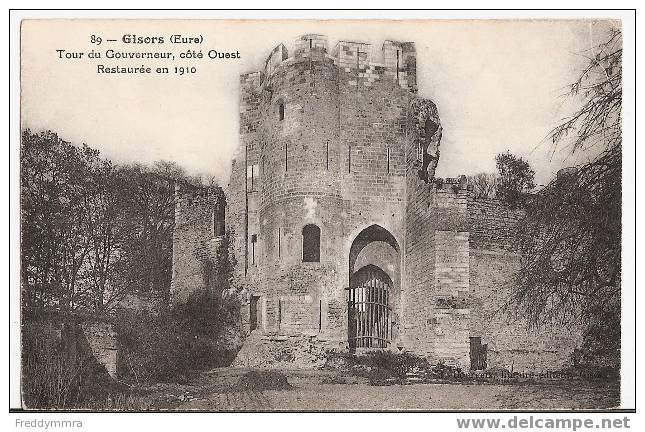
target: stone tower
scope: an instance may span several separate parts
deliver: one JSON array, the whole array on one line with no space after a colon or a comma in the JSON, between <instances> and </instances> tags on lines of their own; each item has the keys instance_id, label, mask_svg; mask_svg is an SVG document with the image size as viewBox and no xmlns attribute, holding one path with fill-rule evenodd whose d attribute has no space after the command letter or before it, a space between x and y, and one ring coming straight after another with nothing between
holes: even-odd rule
<instances>
[{"instance_id":1,"label":"stone tower","mask_svg":"<svg viewBox=\"0 0 645 432\"><path fill-rule=\"evenodd\" d=\"M184 182L176 182L175 187L175 224L173 232L173 270L170 291L170 298L173 303L182 303L193 293L205 290L220 290L225 284L226 273L222 271L226 265L227 255L225 237L225 212L226 202L223 190L218 187L204 187L192 185Z\"/></svg>"},{"instance_id":2,"label":"stone tower","mask_svg":"<svg viewBox=\"0 0 645 432\"><path fill-rule=\"evenodd\" d=\"M517 371L560 368L579 341L580 330L560 327L529 331L523 321L496 313L508 298L520 261L513 232L520 213L493 199L474 199L465 177L442 179L434 178L443 131L435 104L417 96L416 54L413 43L386 41L379 50L365 43L341 41L329 52L326 36L311 34L298 37L293 54L280 44L269 54L262 71L241 75L239 147L234 157L226 202L226 227L230 240L228 254L234 265L232 279L241 300L242 327L247 336L235 362L243 366L310 366L324 360L326 350L362 351L376 349L407 351L469 369L497 366ZM209 228L222 197L188 191L177 194L178 229L175 235L173 291L178 298L217 276L218 239Z\"/></svg>"},{"instance_id":3,"label":"stone tower","mask_svg":"<svg viewBox=\"0 0 645 432\"><path fill-rule=\"evenodd\" d=\"M435 104L417 97L415 49L413 43L386 41L378 53L368 44L342 41L329 53L326 36L312 34L301 36L291 57L283 45L276 47L267 59L263 71L242 75L240 93L240 146L233 164L228 201L228 221L235 231L234 249L238 265L235 274L246 290L243 312L249 330L267 335L290 334L313 337L325 345L341 348L393 347L400 342L403 316L401 291L406 227L406 175L412 172L428 182L436 165L441 130Z\"/></svg>"}]
</instances>

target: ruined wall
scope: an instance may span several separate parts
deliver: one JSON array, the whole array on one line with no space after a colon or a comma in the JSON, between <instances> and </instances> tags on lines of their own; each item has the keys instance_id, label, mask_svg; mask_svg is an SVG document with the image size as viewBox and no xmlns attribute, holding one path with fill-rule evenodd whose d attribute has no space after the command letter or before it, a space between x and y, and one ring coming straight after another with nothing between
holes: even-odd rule
<instances>
[{"instance_id":1,"label":"ruined wall","mask_svg":"<svg viewBox=\"0 0 645 432\"><path fill-rule=\"evenodd\" d=\"M409 283L406 297L405 324L408 337L406 348L425 355L432 361L441 361L467 368L469 364L469 328L473 303L469 285L470 274L469 255L470 228L467 210L468 193L464 178L449 179L445 182L409 180L408 199L409 216L406 261ZM415 201L412 200L412 194L416 194Z\"/></svg>"},{"instance_id":2,"label":"ruined wall","mask_svg":"<svg viewBox=\"0 0 645 432\"><path fill-rule=\"evenodd\" d=\"M104 365L109 375L113 378L117 378L117 369L118 353L117 334L114 330L112 324L108 322L96 321L85 321L80 323L80 327L92 353L99 363Z\"/></svg>"},{"instance_id":3,"label":"ruined wall","mask_svg":"<svg viewBox=\"0 0 645 432\"><path fill-rule=\"evenodd\" d=\"M434 191L433 211L436 215L434 264L435 270L432 314L430 318L430 329L433 336L432 351L432 358L458 364L465 368L469 367L469 326L472 310L472 301L469 284L470 269L469 264L469 245L470 237L468 215L466 208L468 193L465 182L465 177L458 179L447 179L445 184L435 184Z\"/></svg>"},{"instance_id":4,"label":"ruined wall","mask_svg":"<svg viewBox=\"0 0 645 432\"><path fill-rule=\"evenodd\" d=\"M502 367L509 370L538 372L557 369L570 360L571 353L581 342L581 328L546 325L538 329L529 329L525 320L508 315L502 308L509 299L516 275L520 267L520 258L514 238L514 231L520 212L511 210L497 199L472 199L468 200L468 212L471 224L470 243L470 288L477 302L473 310L470 332L472 336L482 337L482 343L488 344L488 367Z\"/></svg>"},{"instance_id":5,"label":"ruined wall","mask_svg":"<svg viewBox=\"0 0 645 432\"><path fill-rule=\"evenodd\" d=\"M124 311L137 312L144 311L153 314L157 314L164 310L168 305L166 296L158 293L133 291L131 292L127 292L119 301L115 308L116 311Z\"/></svg>"},{"instance_id":6,"label":"ruined wall","mask_svg":"<svg viewBox=\"0 0 645 432\"><path fill-rule=\"evenodd\" d=\"M436 229L435 192L431 179L424 167L424 156L433 153L438 155L441 136L441 129L431 135L426 133L425 124L429 119L439 124L438 112L433 103L422 99L417 99L412 102L408 118L408 137L405 149L406 171L405 239L404 250L404 274L405 280L401 297L402 309L400 326L403 337L400 343L404 349L429 355L434 351L433 344L435 337L431 328L435 271L433 263L435 254L435 233Z\"/></svg>"},{"instance_id":7,"label":"ruined wall","mask_svg":"<svg viewBox=\"0 0 645 432\"><path fill-rule=\"evenodd\" d=\"M21 328L22 336L32 344L39 342L30 349L45 349L50 344L62 348L65 360L70 364L84 360L91 356L100 364L104 366L109 376L117 379L118 346L116 333L109 317L83 316L68 315L64 317L56 314L51 314L23 323ZM39 354L52 354L45 351ZM23 356L27 354L23 352Z\"/></svg>"},{"instance_id":8,"label":"ruined wall","mask_svg":"<svg viewBox=\"0 0 645 432\"><path fill-rule=\"evenodd\" d=\"M191 293L204 289L221 289L224 285L226 252L225 247L225 199L223 191L219 188L198 187L186 184L177 184L175 191L175 225L173 233L173 274L170 291L171 302L175 303L185 301Z\"/></svg>"},{"instance_id":9,"label":"ruined wall","mask_svg":"<svg viewBox=\"0 0 645 432\"><path fill-rule=\"evenodd\" d=\"M529 330L526 322L520 318L510 316L502 309L509 300L517 272L520 267L520 259L514 234L520 212L511 210L498 200L474 199L463 178L438 180L426 187L414 179L408 179L408 193L418 193L415 201L409 198L408 205L409 213L406 264L409 279L405 313L407 342L405 348L425 355L434 361L443 361L457 365L466 370L470 368L470 337L480 337L482 344L487 344L487 368L499 367L522 372L538 372L557 369L567 362L574 348L580 343L581 329L550 326Z\"/></svg>"}]
</instances>

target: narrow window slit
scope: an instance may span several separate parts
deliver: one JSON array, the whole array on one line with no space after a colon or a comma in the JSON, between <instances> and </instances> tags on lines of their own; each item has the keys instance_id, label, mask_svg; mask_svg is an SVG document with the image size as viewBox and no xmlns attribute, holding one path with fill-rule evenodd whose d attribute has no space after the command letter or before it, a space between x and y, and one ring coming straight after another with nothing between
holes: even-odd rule
<instances>
[{"instance_id":1,"label":"narrow window slit","mask_svg":"<svg viewBox=\"0 0 645 432\"><path fill-rule=\"evenodd\" d=\"M282 314L282 306L281 299L278 299L278 330L280 329Z\"/></svg>"},{"instance_id":2,"label":"narrow window slit","mask_svg":"<svg viewBox=\"0 0 645 432\"><path fill-rule=\"evenodd\" d=\"M252 257L252 265L255 265L255 251L257 240L257 234L253 234L251 237L251 241Z\"/></svg>"},{"instance_id":3,"label":"narrow window slit","mask_svg":"<svg viewBox=\"0 0 645 432\"><path fill-rule=\"evenodd\" d=\"M329 170L329 142L327 142L326 145L326 170Z\"/></svg>"},{"instance_id":4,"label":"narrow window slit","mask_svg":"<svg viewBox=\"0 0 645 432\"><path fill-rule=\"evenodd\" d=\"M225 206L220 203L215 208L213 212L213 237L219 237L225 235Z\"/></svg>"},{"instance_id":5,"label":"narrow window slit","mask_svg":"<svg viewBox=\"0 0 645 432\"><path fill-rule=\"evenodd\" d=\"M396 54L397 52L396 70L396 74L397 84L399 81L399 61L400 63L399 55L399 51L397 48Z\"/></svg>"},{"instance_id":6,"label":"narrow window slit","mask_svg":"<svg viewBox=\"0 0 645 432\"><path fill-rule=\"evenodd\" d=\"M390 171L390 149L391 148L387 147L387 172L389 175Z\"/></svg>"}]
</instances>

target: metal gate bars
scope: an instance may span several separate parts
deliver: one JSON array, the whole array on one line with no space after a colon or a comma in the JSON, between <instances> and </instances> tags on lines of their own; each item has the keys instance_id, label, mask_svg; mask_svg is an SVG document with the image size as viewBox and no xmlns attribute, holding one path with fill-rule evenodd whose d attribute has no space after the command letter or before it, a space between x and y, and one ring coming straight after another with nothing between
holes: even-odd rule
<instances>
[{"instance_id":1,"label":"metal gate bars","mask_svg":"<svg viewBox=\"0 0 645 432\"><path fill-rule=\"evenodd\" d=\"M389 277L381 270L371 265L358 271L352 278L351 283L352 287L348 288L348 337L350 349L361 348L386 348L391 339L391 322L390 318L391 310L389 303L392 284Z\"/></svg>"}]
</instances>

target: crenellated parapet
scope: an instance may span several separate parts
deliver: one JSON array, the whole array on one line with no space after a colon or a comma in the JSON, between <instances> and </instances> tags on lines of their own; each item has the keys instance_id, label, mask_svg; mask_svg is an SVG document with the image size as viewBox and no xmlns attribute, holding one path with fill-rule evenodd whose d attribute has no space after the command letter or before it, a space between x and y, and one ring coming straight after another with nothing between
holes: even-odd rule
<instances>
[{"instance_id":1,"label":"crenellated parapet","mask_svg":"<svg viewBox=\"0 0 645 432\"><path fill-rule=\"evenodd\" d=\"M295 48L291 54L284 44L280 44L273 49L264 62L264 67L262 71L242 75L241 86L247 90L257 89L258 84L270 87L271 77L281 69L288 69L296 64L304 62L310 64L317 61L330 61L342 73L347 75L346 81L348 85L358 87L370 87L377 81L383 81L392 83L413 93L417 92L416 65L416 52L413 42L385 41L380 50L375 50L373 45L368 43L351 41L339 41L329 53L327 36L318 34L305 34L295 39Z\"/></svg>"}]
</instances>

